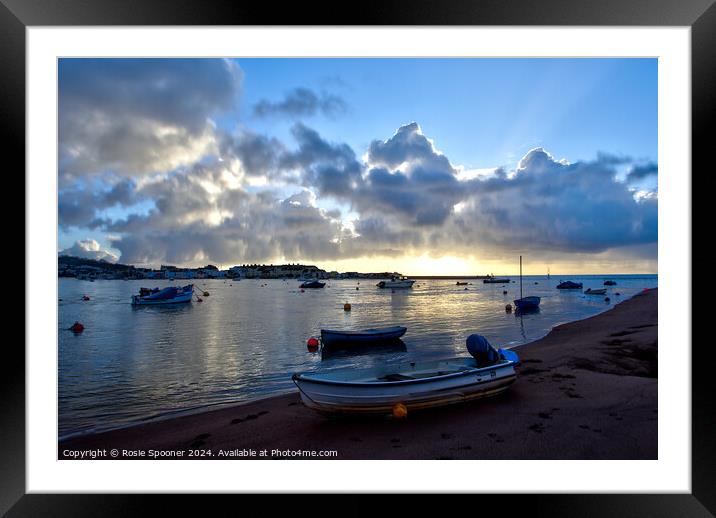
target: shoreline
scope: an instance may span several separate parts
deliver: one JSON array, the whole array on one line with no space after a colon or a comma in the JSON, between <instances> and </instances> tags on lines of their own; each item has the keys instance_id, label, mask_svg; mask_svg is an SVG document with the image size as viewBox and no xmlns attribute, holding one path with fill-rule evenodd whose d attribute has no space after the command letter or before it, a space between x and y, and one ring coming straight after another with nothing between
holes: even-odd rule
<instances>
[{"instance_id":1,"label":"shoreline","mask_svg":"<svg viewBox=\"0 0 716 518\"><path fill-rule=\"evenodd\" d=\"M328 419L302 406L297 391L154 420L102 432L83 434L58 441L58 459L72 459L81 452L97 451L97 459L111 459L107 452L117 448L119 458L204 458L215 459L306 458L312 452L335 451L337 459L657 459L657 367L658 289L654 288L631 297L591 317L555 326L545 337L516 347L523 362L516 383L503 395L483 400L413 413L406 419ZM167 455L153 457L147 453L153 450ZM262 457L261 450L273 452ZM286 457L285 452L301 453Z\"/></svg>"}]
</instances>

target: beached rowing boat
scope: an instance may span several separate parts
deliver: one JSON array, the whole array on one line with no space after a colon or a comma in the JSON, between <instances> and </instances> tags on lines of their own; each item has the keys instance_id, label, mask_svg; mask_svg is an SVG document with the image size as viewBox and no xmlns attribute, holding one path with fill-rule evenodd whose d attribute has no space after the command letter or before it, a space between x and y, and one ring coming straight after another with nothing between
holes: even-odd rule
<instances>
[{"instance_id":1,"label":"beached rowing boat","mask_svg":"<svg viewBox=\"0 0 716 518\"><path fill-rule=\"evenodd\" d=\"M303 404L321 413L374 414L390 414L399 402L409 410L429 408L462 402L498 394L506 390L516 379L515 366L519 364L519 357L512 351L494 348L480 335L471 335L468 339L468 349L473 357L465 357L388 365L365 369L348 368L324 372L296 373L292 378L300 392Z\"/></svg>"},{"instance_id":2,"label":"beached rowing boat","mask_svg":"<svg viewBox=\"0 0 716 518\"><path fill-rule=\"evenodd\" d=\"M343 347L360 346L387 342L398 339L406 333L407 328L400 326L395 326L379 329L369 329L358 331L342 331L321 329L321 342L324 347Z\"/></svg>"}]
</instances>

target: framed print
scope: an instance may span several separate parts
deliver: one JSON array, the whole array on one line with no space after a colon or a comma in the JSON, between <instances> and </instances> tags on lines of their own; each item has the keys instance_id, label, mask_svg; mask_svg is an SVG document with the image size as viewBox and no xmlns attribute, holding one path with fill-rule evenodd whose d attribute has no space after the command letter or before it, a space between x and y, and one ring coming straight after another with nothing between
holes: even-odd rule
<instances>
[{"instance_id":1,"label":"framed print","mask_svg":"<svg viewBox=\"0 0 716 518\"><path fill-rule=\"evenodd\" d=\"M713 386L703 348L692 347L691 173L707 161L705 128L713 111L715 8L708 2L587 6L552 2L537 13L527 2L493 5L456 2L449 8L389 3L344 20L293 6L278 12L254 5L149 2L141 15L121 3L3 2L3 109L8 146L26 172L26 341L6 379L2 509L18 516L103 508L105 500L50 493L533 493L517 501L552 515L586 511L707 516L713 512Z\"/></svg>"}]
</instances>

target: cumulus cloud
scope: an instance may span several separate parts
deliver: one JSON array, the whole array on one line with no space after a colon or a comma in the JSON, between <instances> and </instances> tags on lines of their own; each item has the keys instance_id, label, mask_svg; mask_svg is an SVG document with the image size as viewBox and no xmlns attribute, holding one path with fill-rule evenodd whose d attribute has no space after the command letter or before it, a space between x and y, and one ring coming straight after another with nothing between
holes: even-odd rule
<instances>
[{"instance_id":1,"label":"cumulus cloud","mask_svg":"<svg viewBox=\"0 0 716 518\"><path fill-rule=\"evenodd\" d=\"M258 117L283 116L293 118L313 116L320 113L325 116L332 117L344 113L347 108L346 102L339 96L324 92L318 94L307 88L296 88L287 93L283 99L279 101L262 100L255 104L253 110L254 115Z\"/></svg>"},{"instance_id":2,"label":"cumulus cloud","mask_svg":"<svg viewBox=\"0 0 716 518\"><path fill-rule=\"evenodd\" d=\"M58 73L59 101L59 142L60 178L65 184L83 176L110 171L122 175L139 175L150 172L165 171L193 163L206 154L216 151L215 129L210 116L232 110L241 90L242 72L234 62L218 59L87 59L62 58L59 63Z\"/></svg>"},{"instance_id":3,"label":"cumulus cloud","mask_svg":"<svg viewBox=\"0 0 716 518\"><path fill-rule=\"evenodd\" d=\"M60 251L59 255L64 255L90 259L99 260L103 260L109 262L116 262L119 258L110 252L102 249L99 243L95 239L77 240L72 247Z\"/></svg>"},{"instance_id":4,"label":"cumulus cloud","mask_svg":"<svg viewBox=\"0 0 716 518\"><path fill-rule=\"evenodd\" d=\"M220 138L217 159L137 181L115 182L112 187L89 195L85 188L68 189L60 194L60 224L99 229L115 236L111 246L121 251L122 262L157 265L162 262L185 264L260 262L283 257L287 260L319 260L411 254L509 255L528 249L534 256L556 254L574 257L609 257L616 250L652 250L657 238L657 197L647 191L637 196L628 182L616 180L617 167L647 167L627 157L600 154L593 161L559 161L541 147L526 153L513 170L497 166L488 174L465 174L462 167L454 166L414 122L401 127L389 139L372 141L361 159L349 145L330 141L300 122L292 127L293 146L246 130ZM97 218L103 207L131 205L139 200L152 200L152 209L113 220ZM267 185L258 189L251 180L264 177ZM337 208L325 210L326 202Z\"/></svg>"},{"instance_id":5,"label":"cumulus cloud","mask_svg":"<svg viewBox=\"0 0 716 518\"><path fill-rule=\"evenodd\" d=\"M485 189L479 189L465 200L465 208L451 220L451 226L467 241L513 249L535 249L568 252L597 252L617 247L657 242L657 201L646 197L638 202L626 185L614 179L615 172L611 164L599 160L566 164L557 161L542 148L531 150L521 161L514 176L504 175L488 181Z\"/></svg>"},{"instance_id":6,"label":"cumulus cloud","mask_svg":"<svg viewBox=\"0 0 716 518\"><path fill-rule=\"evenodd\" d=\"M127 180L121 180L105 190L100 189L94 190L85 186L77 186L61 190L58 199L58 215L60 228L65 229L72 227L81 227L93 229L103 225L103 220L97 216L99 211L116 206L130 206L142 200L142 197L137 195L134 182Z\"/></svg>"}]
</instances>

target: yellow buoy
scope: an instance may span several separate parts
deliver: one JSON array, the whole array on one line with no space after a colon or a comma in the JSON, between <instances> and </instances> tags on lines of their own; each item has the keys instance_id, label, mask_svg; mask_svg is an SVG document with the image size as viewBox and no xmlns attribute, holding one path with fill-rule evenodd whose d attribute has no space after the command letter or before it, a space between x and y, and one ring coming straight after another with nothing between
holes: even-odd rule
<instances>
[{"instance_id":1,"label":"yellow buoy","mask_svg":"<svg viewBox=\"0 0 716 518\"><path fill-rule=\"evenodd\" d=\"M407 407L403 404L402 403L398 403L394 405L392 409L392 413L393 417L398 418L403 418L407 417L408 413Z\"/></svg>"},{"instance_id":2,"label":"yellow buoy","mask_svg":"<svg viewBox=\"0 0 716 518\"><path fill-rule=\"evenodd\" d=\"M343 307L344 311L351 311L351 304L349 303L345 303Z\"/></svg>"}]
</instances>

